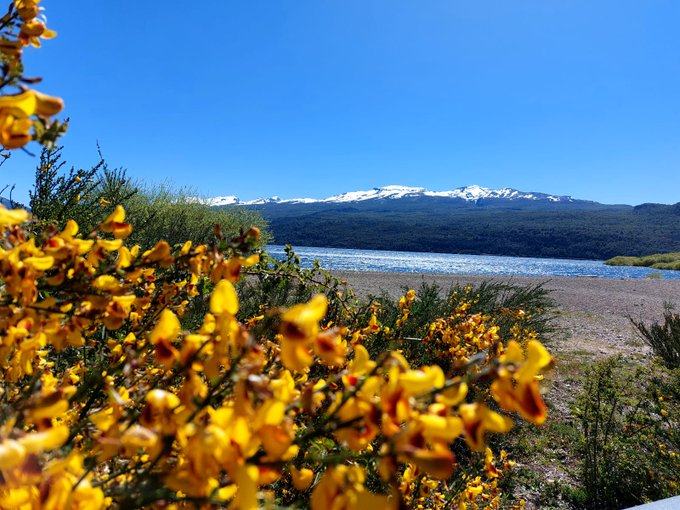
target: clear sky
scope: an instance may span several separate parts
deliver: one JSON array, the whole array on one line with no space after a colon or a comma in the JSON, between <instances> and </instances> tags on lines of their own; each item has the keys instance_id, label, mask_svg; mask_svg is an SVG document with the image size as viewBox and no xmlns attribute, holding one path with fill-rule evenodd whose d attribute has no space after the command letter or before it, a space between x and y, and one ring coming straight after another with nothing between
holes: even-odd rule
<instances>
[{"instance_id":1,"label":"clear sky","mask_svg":"<svg viewBox=\"0 0 680 510\"><path fill-rule=\"evenodd\" d=\"M245 200L269 196L318 197L396 183L443 191L469 184L562 194L609 203L680 202L680 2L674 0L223 0L217 1L43 0L50 27L60 32L40 50L28 50L27 73L45 77L38 90L63 97L71 124L63 143L69 164L88 167L97 161L97 140L111 166L126 167L131 175L154 183L169 179L177 186L193 186L202 196L236 195ZM16 183L15 198L25 198L37 159L18 152L1 170L5 183Z\"/></svg>"}]
</instances>

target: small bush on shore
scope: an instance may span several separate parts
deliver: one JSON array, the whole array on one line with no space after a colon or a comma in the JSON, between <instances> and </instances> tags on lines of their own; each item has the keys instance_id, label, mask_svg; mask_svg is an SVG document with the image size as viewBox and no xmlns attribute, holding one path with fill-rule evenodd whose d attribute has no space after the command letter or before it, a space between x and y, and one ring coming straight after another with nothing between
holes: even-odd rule
<instances>
[{"instance_id":1,"label":"small bush on shore","mask_svg":"<svg viewBox=\"0 0 680 510\"><path fill-rule=\"evenodd\" d=\"M585 504L587 508L616 510L677 495L680 489L680 372L666 370L661 367L631 367L619 357L612 357L598 363L588 372L584 391L578 401L576 413L581 423L582 437L580 444L581 465L581 481L585 490Z\"/></svg>"},{"instance_id":2,"label":"small bush on shore","mask_svg":"<svg viewBox=\"0 0 680 510\"><path fill-rule=\"evenodd\" d=\"M605 264L615 266L634 266L649 267L662 270L680 270L680 252L676 252L672 253L657 254L640 257L620 256L614 257L606 261Z\"/></svg>"},{"instance_id":3,"label":"small bush on shore","mask_svg":"<svg viewBox=\"0 0 680 510\"><path fill-rule=\"evenodd\" d=\"M675 311L673 304L667 303L665 307L664 316L664 320L662 324L656 322L648 326L641 321L637 321L631 318L630 319L640 336L652 349L654 353L662 359L664 364L669 368L674 369L680 369L680 315Z\"/></svg>"}]
</instances>

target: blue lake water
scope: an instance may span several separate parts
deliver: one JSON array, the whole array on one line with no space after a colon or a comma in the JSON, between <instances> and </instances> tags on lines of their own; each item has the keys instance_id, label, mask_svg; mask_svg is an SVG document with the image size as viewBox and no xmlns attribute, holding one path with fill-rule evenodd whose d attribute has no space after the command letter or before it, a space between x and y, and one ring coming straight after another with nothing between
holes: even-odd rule
<instances>
[{"instance_id":1,"label":"blue lake water","mask_svg":"<svg viewBox=\"0 0 680 510\"><path fill-rule=\"evenodd\" d=\"M572 276L614 278L646 278L652 273L661 273L662 278L680 278L680 271L663 271L640 267L621 267L607 266L601 261L514 257L450 254L348 249L307 247L294 247L295 253L300 257L303 267L311 267L314 260L319 260L323 269L334 270L371 271L415 273L511 275L520 276ZM285 258L284 246L268 245L267 251L272 257Z\"/></svg>"}]
</instances>

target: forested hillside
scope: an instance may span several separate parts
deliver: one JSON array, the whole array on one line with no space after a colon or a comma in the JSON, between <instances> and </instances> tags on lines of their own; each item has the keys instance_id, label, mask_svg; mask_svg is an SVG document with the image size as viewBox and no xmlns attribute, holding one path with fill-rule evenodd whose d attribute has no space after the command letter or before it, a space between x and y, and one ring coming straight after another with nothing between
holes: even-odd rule
<instances>
[{"instance_id":1,"label":"forested hillside","mask_svg":"<svg viewBox=\"0 0 680 510\"><path fill-rule=\"evenodd\" d=\"M680 205L643 204L635 207L623 205L605 205L589 202L555 204L501 201L482 201L472 204L444 199L429 198L413 200L383 200L344 204L268 204L254 206L269 222L275 243L292 245L500 255L592 259L605 259L618 255L634 256L680 250Z\"/></svg>"}]
</instances>

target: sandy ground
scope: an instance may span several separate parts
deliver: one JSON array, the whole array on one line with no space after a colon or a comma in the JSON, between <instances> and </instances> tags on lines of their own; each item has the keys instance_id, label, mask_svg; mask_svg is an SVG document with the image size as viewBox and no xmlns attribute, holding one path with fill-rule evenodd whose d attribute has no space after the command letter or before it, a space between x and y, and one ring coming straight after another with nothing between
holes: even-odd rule
<instances>
[{"instance_id":1,"label":"sandy ground","mask_svg":"<svg viewBox=\"0 0 680 510\"><path fill-rule=\"evenodd\" d=\"M550 290L557 307L555 314L555 324L559 330L553 340L560 351L589 351L596 355L606 355L620 352L625 354L634 350L640 351L640 342L628 318L650 322L662 317L665 302L673 302L680 309L680 280L646 279L610 279L587 277L555 277L550 279L539 277L491 277L484 275L440 275L426 274L335 271L334 275L347 281L361 297L384 290L397 297L404 286L418 290L422 282L437 282L445 291L456 284L478 284L483 281L490 280L518 285L534 285L543 284L546 289Z\"/></svg>"}]
</instances>

